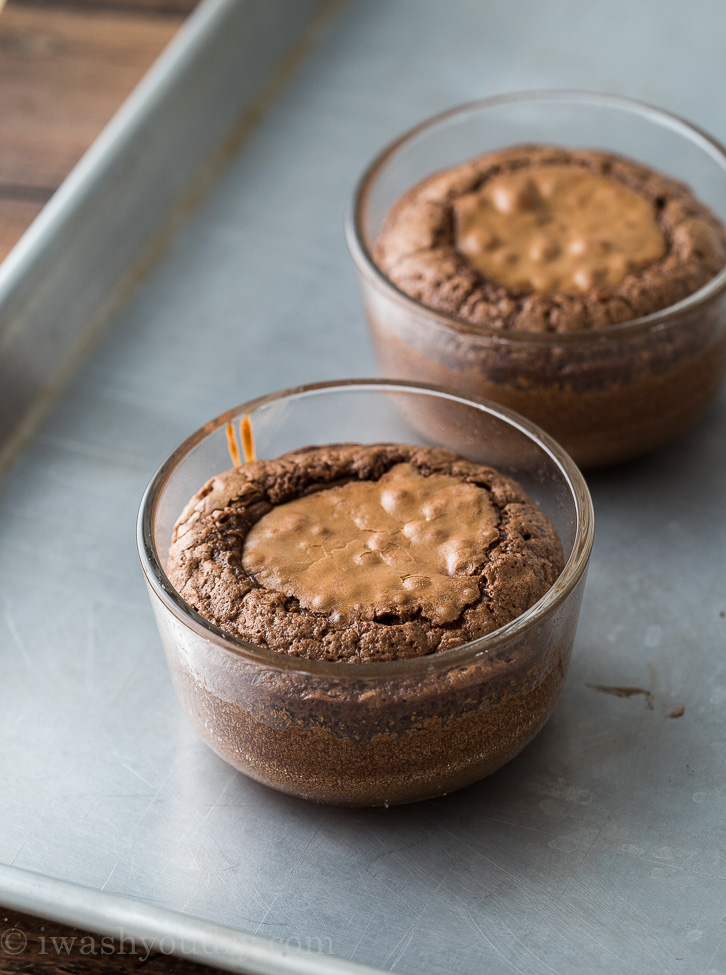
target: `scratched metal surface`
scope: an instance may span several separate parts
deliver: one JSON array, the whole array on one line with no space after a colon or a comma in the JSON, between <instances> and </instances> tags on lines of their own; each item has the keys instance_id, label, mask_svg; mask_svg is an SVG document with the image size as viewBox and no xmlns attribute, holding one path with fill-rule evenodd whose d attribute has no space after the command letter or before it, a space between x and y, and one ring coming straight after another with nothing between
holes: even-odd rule
<instances>
[{"instance_id":1,"label":"scratched metal surface","mask_svg":"<svg viewBox=\"0 0 726 975\"><path fill-rule=\"evenodd\" d=\"M726 397L691 434L651 459L591 479L599 527L573 664L559 708L537 741L498 775L463 792L408 808L366 811L319 808L271 792L230 770L198 741L173 697L136 560L133 525L140 494L155 466L178 441L212 415L248 397L299 382L375 372L341 228L350 190L364 162L391 136L432 111L486 93L524 87L580 86L633 95L672 108L726 139L726 102L717 89L726 25L720 0L581 3L533 0L483 5L477 0L357 0L346 8L289 89L128 306L0 486L0 777L0 861L134 897L278 939L299 942L386 969L409 973L726 973L726 654ZM621 699L589 685L629 685L649 692Z\"/></svg>"}]
</instances>

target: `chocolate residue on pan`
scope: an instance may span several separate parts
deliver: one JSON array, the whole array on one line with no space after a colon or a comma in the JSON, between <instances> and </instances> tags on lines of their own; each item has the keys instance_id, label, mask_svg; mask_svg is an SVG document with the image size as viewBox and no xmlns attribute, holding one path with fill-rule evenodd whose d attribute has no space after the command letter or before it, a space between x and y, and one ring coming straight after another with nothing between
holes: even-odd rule
<instances>
[{"instance_id":1,"label":"chocolate residue on pan","mask_svg":"<svg viewBox=\"0 0 726 975\"><path fill-rule=\"evenodd\" d=\"M619 697L631 697L635 695L644 695L648 709L653 710L653 697L652 692L644 688L628 686L617 686L595 685L587 683L586 686L597 691ZM675 714L671 716L680 716Z\"/></svg>"},{"instance_id":2,"label":"chocolate residue on pan","mask_svg":"<svg viewBox=\"0 0 726 975\"><path fill-rule=\"evenodd\" d=\"M685 711L685 707L683 704L679 704L678 706L671 711L668 715L669 718L679 718L684 715Z\"/></svg>"}]
</instances>

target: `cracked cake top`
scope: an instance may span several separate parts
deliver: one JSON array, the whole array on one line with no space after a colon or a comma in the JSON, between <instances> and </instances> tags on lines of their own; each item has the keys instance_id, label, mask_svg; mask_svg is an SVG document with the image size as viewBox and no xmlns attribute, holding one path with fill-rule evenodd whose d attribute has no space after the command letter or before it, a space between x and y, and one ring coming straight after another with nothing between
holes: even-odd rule
<instances>
[{"instance_id":1,"label":"cracked cake top","mask_svg":"<svg viewBox=\"0 0 726 975\"><path fill-rule=\"evenodd\" d=\"M726 264L726 231L710 210L685 185L646 166L608 152L524 144L487 154L431 175L405 194L389 211L375 246L374 259L386 276L405 293L434 309L477 324L504 330L564 332L602 328L651 314L679 302L706 284Z\"/></svg>"},{"instance_id":2,"label":"cracked cake top","mask_svg":"<svg viewBox=\"0 0 726 975\"><path fill-rule=\"evenodd\" d=\"M442 651L481 637L521 615L549 589L563 568L562 551L554 527L516 481L485 465L474 463L444 449L395 444L364 445L347 444L305 448L271 460L254 461L213 477L186 506L175 527L168 562L168 576L183 598L206 619L233 635L256 645L295 656L336 661L369 662L414 657Z\"/></svg>"}]
</instances>

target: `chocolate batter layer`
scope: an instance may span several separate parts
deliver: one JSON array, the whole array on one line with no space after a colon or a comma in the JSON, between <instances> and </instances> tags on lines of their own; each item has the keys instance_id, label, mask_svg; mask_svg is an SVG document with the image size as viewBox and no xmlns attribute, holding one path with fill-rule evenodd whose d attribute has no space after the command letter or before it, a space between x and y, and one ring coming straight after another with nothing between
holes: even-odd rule
<instances>
[{"instance_id":1,"label":"chocolate batter layer","mask_svg":"<svg viewBox=\"0 0 726 975\"><path fill-rule=\"evenodd\" d=\"M488 154L435 174L409 191L390 211L375 247L375 260L391 281L407 294L429 306L473 323L504 330L566 332L602 328L650 314L680 301L707 283L726 263L726 231L708 208L697 200L687 186L652 169L611 153L540 146L520 146ZM541 273L561 255L548 253L554 238L562 248L559 230L561 212L550 212L536 174L568 167L576 180L586 173L634 195L630 206L625 196L619 201L633 213L627 220L619 213L620 227L612 226L615 207L602 213L602 226L585 226L579 240L572 239L571 261L594 256L594 261L559 276ZM489 215L496 227L533 214L529 229L529 253L519 255L505 242L467 236L466 224L488 195L492 197ZM648 246L638 241L639 253L613 248L613 237L638 227L626 227L632 218L633 225L652 220L662 239L662 246L650 238ZM519 258L540 267L517 283L516 265ZM493 260L499 253L504 263L500 281ZM591 206L599 198L592 194L582 206ZM476 251L490 260L478 261Z\"/></svg>"},{"instance_id":2,"label":"chocolate batter layer","mask_svg":"<svg viewBox=\"0 0 726 975\"><path fill-rule=\"evenodd\" d=\"M495 663L484 658L466 667L406 680L342 682L291 674L274 674L220 657L223 652L215 648L202 660L169 657L176 691L204 740L224 759L250 777L281 791L318 802L357 806L401 804L446 794L488 776L517 755L538 733L553 710L565 679L574 633L574 620L566 626L553 641L551 627L541 627L531 634L531 642L518 646L517 661Z\"/></svg>"},{"instance_id":3,"label":"chocolate batter layer","mask_svg":"<svg viewBox=\"0 0 726 975\"><path fill-rule=\"evenodd\" d=\"M194 609L224 630L253 644L293 656L333 661L374 662L436 654L489 633L522 614L552 586L563 566L561 547L553 526L515 481L486 466L470 462L446 450L402 445L340 445L305 448L273 460L251 462L211 479L186 507L174 529L167 571L174 586ZM333 538L333 529L349 534Z\"/></svg>"}]
</instances>

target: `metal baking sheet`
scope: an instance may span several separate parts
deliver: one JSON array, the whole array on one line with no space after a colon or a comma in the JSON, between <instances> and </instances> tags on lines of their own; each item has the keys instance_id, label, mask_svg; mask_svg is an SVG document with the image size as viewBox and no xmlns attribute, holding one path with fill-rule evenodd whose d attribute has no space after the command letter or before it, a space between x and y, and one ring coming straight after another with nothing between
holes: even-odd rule
<instances>
[{"instance_id":1,"label":"metal baking sheet","mask_svg":"<svg viewBox=\"0 0 726 975\"><path fill-rule=\"evenodd\" d=\"M38 418L78 364L91 344L154 264L171 233L283 85L338 4L338 0L203 0L0 266L0 472L31 433Z\"/></svg>"},{"instance_id":2,"label":"metal baking sheet","mask_svg":"<svg viewBox=\"0 0 726 975\"><path fill-rule=\"evenodd\" d=\"M28 902L28 871L82 885L103 905L102 892L128 897L159 935L166 911L272 940L284 965L328 963L335 957L401 973L571 975L585 973L726 973L726 719L726 395L691 433L651 458L589 478L599 525L574 657L562 700L544 732L518 759L484 782L441 799L401 808L353 810L319 807L274 793L232 771L199 741L174 699L135 556L134 523L139 497L156 464L190 431L221 410L252 396L301 382L376 372L341 231L343 215L360 169L382 144L413 122L449 105L496 91L532 87L581 87L627 94L664 105L726 138L726 104L713 80L721 76L725 25L720 1L609 0L593 5L534 0L485 5L477 0L352 0L218 183L56 403L51 415L0 484L0 653L0 777L0 900ZM206 961L229 963L229 940L213 935ZM39 877L33 903L50 910L54 890ZM598 688L633 687L643 692L622 697ZM115 899L108 918L128 918Z\"/></svg>"}]
</instances>

